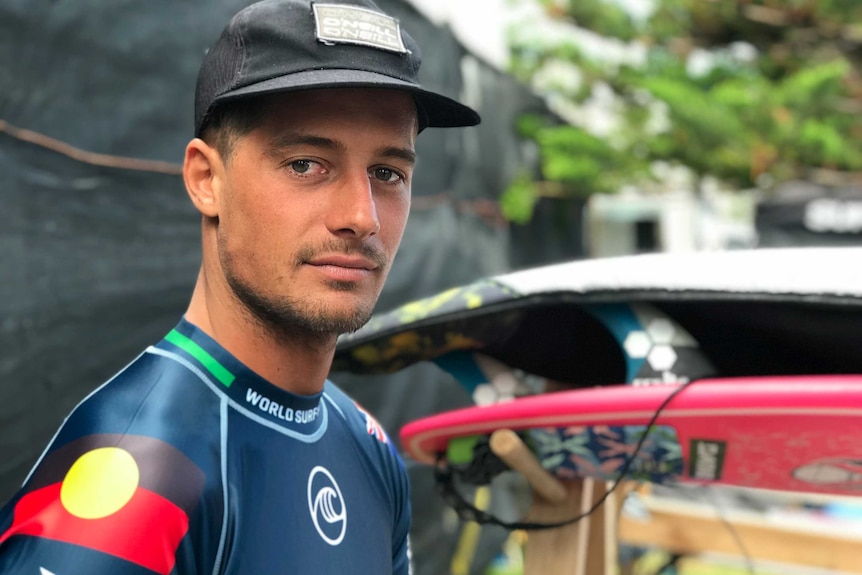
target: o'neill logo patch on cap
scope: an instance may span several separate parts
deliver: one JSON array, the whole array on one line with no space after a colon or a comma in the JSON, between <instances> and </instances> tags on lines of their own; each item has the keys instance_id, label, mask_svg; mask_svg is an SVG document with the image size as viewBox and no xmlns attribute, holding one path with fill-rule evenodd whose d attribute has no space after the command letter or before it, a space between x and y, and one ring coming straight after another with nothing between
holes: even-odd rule
<instances>
[{"instance_id":1,"label":"o'neill logo patch on cap","mask_svg":"<svg viewBox=\"0 0 862 575\"><path fill-rule=\"evenodd\" d=\"M318 40L326 44L350 44L361 45L399 53L407 53L400 32L400 25L398 20L384 14L363 8L353 6L315 3L313 7L316 25L316 36Z\"/></svg>"}]
</instances>

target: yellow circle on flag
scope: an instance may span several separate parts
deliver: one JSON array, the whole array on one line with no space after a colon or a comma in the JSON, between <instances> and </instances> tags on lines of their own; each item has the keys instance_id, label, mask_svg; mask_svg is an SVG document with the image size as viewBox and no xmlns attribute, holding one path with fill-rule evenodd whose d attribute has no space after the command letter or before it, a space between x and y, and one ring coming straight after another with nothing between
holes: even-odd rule
<instances>
[{"instance_id":1,"label":"yellow circle on flag","mask_svg":"<svg viewBox=\"0 0 862 575\"><path fill-rule=\"evenodd\" d=\"M71 514L83 519L97 519L109 516L124 507L133 496L138 486L140 476L138 467L132 455L123 449L115 447L106 447L89 451L78 458L68 471L61 486L60 498L65 509Z\"/></svg>"}]
</instances>

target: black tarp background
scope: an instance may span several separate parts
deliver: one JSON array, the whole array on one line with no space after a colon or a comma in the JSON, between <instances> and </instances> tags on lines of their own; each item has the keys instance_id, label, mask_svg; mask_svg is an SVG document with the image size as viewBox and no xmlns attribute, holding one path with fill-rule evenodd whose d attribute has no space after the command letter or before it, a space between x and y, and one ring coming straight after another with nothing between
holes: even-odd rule
<instances>
[{"instance_id":1,"label":"black tarp background","mask_svg":"<svg viewBox=\"0 0 862 575\"><path fill-rule=\"evenodd\" d=\"M175 325L187 302L199 262L199 223L178 175L125 166L106 167L67 157L0 123L0 321L0 501L5 501L16 489L64 417L76 403ZM205 50L234 12L250 2L235 0L78 0L0 0L0 121L50 137L87 152L179 164L191 131L195 75ZM381 310L510 268L509 230L500 221L495 202L508 181L525 166L525 151L515 136L514 121L519 112L543 109L537 99L506 76L468 55L448 30L434 26L403 1L382 0L377 3L401 18L403 24L424 48L423 84L453 96L467 94L486 120L474 130L427 130L417 142L420 161L414 184L414 206L398 259L377 309ZM379 417L393 438L403 422L469 401L455 383L432 366L424 364L386 378L361 378L343 373L332 377ZM445 522L444 504L432 493L430 469L410 465L415 513L413 541L418 575L447 573L460 526ZM476 574L498 546L504 534L484 529L473 570ZM530 229L519 230L522 244Z\"/></svg>"}]
</instances>

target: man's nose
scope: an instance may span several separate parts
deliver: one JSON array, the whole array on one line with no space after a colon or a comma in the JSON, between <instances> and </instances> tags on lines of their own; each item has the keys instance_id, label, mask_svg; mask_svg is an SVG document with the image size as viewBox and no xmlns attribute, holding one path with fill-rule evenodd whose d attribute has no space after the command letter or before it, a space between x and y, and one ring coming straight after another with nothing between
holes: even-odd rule
<instances>
[{"instance_id":1,"label":"man's nose","mask_svg":"<svg viewBox=\"0 0 862 575\"><path fill-rule=\"evenodd\" d=\"M364 171L352 175L344 180L332 196L330 208L327 215L327 224L331 232L337 235L346 235L359 239L364 239L379 233L380 227L375 197L369 174Z\"/></svg>"}]
</instances>

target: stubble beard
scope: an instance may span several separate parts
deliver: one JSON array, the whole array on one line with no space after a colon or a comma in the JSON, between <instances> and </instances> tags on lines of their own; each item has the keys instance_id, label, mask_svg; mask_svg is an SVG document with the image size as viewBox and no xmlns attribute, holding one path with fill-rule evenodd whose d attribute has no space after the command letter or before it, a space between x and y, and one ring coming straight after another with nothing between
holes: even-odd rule
<instances>
[{"instance_id":1,"label":"stubble beard","mask_svg":"<svg viewBox=\"0 0 862 575\"><path fill-rule=\"evenodd\" d=\"M223 270L229 287L252 319L269 334L284 341L305 342L312 346L329 342L340 334L356 331L370 320L376 301L376 297L360 302L351 310L337 311L327 307L325 303L314 301L313 297L308 298L284 296L279 297L269 296L257 289L238 274L231 255L225 250L220 250ZM386 265L385 257L374 250L364 249L333 249L329 246L329 251L339 251L343 253L363 253L376 261L384 270ZM353 282L328 281L324 288L347 294L358 289ZM322 250L306 249L296 256L295 265L301 265Z\"/></svg>"}]
</instances>

